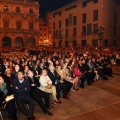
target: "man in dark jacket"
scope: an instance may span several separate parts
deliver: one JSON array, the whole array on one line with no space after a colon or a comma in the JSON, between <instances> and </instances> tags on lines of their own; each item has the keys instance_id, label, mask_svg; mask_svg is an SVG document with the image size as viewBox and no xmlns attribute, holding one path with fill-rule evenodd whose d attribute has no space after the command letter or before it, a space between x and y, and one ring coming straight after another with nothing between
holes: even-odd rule
<instances>
[{"instance_id":1,"label":"man in dark jacket","mask_svg":"<svg viewBox=\"0 0 120 120\"><path fill-rule=\"evenodd\" d=\"M28 80L24 78L24 74L22 70L21 72L19 69L18 74L18 78L13 81L14 95L16 102L19 108L28 118L28 120L33 120L37 119L33 116L34 110L34 102L30 96L29 94L30 90L30 85ZM24 106L24 103L27 103L29 107L27 110Z\"/></svg>"},{"instance_id":2,"label":"man in dark jacket","mask_svg":"<svg viewBox=\"0 0 120 120\"><path fill-rule=\"evenodd\" d=\"M60 76L55 70L54 66L52 65L50 65L49 68L48 75L51 80L52 80L52 84L55 85L57 94L57 98L59 99L60 97L60 93L62 89L63 91L63 98L69 99L69 97L67 95L68 91L67 93L67 88L65 84L61 83L60 82L61 77Z\"/></svg>"}]
</instances>

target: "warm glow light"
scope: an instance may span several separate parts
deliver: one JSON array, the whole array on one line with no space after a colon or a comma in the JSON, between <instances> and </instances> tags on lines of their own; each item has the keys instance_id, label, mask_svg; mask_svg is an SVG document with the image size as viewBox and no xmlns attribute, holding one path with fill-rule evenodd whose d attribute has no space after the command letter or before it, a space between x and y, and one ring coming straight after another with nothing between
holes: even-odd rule
<instances>
[{"instance_id":1,"label":"warm glow light","mask_svg":"<svg viewBox=\"0 0 120 120\"><path fill-rule=\"evenodd\" d=\"M44 40L45 43L48 43L48 40Z\"/></svg>"}]
</instances>

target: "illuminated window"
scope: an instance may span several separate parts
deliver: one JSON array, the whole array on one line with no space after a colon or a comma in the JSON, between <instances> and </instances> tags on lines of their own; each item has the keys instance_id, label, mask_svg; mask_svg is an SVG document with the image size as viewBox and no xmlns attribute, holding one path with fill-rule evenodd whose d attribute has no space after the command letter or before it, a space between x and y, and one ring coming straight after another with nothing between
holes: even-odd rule
<instances>
[{"instance_id":1,"label":"illuminated window","mask_svg":"<svg viewBox=\"0 0 120 120\"><path fill-rule=\"evenodd\" d=\"M8 11L8 6L4 6L4 11Z\"/></svg>"}]
</instances>

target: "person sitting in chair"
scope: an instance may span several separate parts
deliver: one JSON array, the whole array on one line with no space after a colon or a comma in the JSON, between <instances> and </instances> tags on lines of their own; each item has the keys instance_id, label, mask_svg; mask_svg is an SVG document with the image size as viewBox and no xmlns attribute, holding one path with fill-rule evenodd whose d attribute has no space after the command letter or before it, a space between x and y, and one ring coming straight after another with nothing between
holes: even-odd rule
<instances>
[{"instance_id":1,"label":"person sitting in chair","mask_svg":"<svg viewBox=\"0 0 120 120\"><path fill-rule=\"evenodd\" d=\"M18 78L13 81L13 85L15 100L18 106L22 113L23 112L28 118L28 120L33 120L37 119L33 116L34 110L34 102L30 96L29 94L30 90L30 87L29 80L24 78L24 72L20 70L18 72ZM29 107L27 110L24 106L24 103L27 103Z\"/></svg>"},{"instance_id":2,"label":"person sitting in chair","mask_svg":"<svg viewBox=\"0 0 120 120\"><path fill-rule=\"evenodd\" d=\"M0 78L0 106L7 110L8 112L9 120L18 120L16 107L15 106L15 101L13 100L14 96L12 95L8 95L8 93L7 84L5 83L3 78L2 77L1 75Z\"/></svg>"}]
</instances>

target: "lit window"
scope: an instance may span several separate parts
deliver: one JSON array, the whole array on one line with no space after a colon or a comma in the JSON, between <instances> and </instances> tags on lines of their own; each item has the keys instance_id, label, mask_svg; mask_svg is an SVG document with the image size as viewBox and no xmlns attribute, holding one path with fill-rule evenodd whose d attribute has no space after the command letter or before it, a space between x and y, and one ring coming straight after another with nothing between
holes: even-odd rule
<instances>
[{"instance_id":1,"label":"lit window","mask_svg":"<svg viewBox=\"0 0 120 120\"><path fill-rule=\"evenodd\" d=\"M4 6L4 11L8 11L8 6Z\"/></svg>"}]
</instances>

